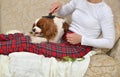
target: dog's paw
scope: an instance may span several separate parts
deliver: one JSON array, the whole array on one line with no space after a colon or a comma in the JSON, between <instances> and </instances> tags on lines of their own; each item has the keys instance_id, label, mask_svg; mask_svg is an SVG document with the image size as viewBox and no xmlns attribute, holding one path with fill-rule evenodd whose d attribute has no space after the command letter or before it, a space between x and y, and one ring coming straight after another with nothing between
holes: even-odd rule
<instances>
[{"instance_id":1,"label":"dog's paw","mask_svg":"<svg viewBox=\"0 0 120 77\"><path fill-rule=\"evenodd\" d=\"M39 37L31 37L31 42L34 43L38 43L47 42L47 39Z\"/></svg>"}]
</instances>

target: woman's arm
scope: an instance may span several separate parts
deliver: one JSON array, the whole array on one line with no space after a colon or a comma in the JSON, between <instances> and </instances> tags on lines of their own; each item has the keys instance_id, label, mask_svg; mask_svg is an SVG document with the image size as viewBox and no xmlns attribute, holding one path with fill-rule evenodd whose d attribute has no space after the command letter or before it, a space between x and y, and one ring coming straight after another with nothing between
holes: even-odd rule
<instances>
[{"instance_id":1,"label":"woman's arm","mask_svg":"<svg viewBox=\"0 0 120 77\"><path fill-rule=\"evenodd\" d=\"M87 45L95 47L104 48L112 48L114 44L115 38L115 34L114 23L112 11L110 9L106 10L108 9L104 9L102 12L100 20L100 22L102 34L103 37L102 38L94 39L87 37L82 37L81 44L83 45Z\"/></svg>"},{"instance_id":2,"label":"woman's arm","mask_svg":"<svg viewBox=\"0 0 120 77\"><path fill-rule=\"evenodd\" d=\"M77 3L76 0L71 0L71 1L61 7L61 8L58 12L57 14L60 16L65 16L70 14L75 10L76 4Z\"/></svg>"},{"instance_id":3,"label":"woman's arm","mask_svg":"<svg viewBox=\"0 0 120 77\"><path fill-rule=\"evenodd\" d=\"M73 12L75 8L77 2L78 4L78 1L76 0L70 0L70 2L68 2L68 3L64 5L60 2L54 2L52 3L50 8L50 12L54 13L58 12L56 13L60 16L65 16ZM79 2L80 2L80 1L79 0Z\"/></svg>"}]
</instances>

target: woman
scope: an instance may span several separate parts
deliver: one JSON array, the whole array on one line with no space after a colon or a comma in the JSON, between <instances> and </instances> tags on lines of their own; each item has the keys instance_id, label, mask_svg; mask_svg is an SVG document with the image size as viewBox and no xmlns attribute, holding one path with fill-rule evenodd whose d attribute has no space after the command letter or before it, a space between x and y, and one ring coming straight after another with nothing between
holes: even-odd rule
<instances>
[{"instance_id":1,"label":"woman","mask_svg":"<svg viewBox=\"0 0 120 77\"><path fill-rule=\"evenodd\" d=\"M59 2L53 2L51 5L50 11L51 13L55 13L57 12L59 16L63 16L63 17L67 15L72 14L72 21L70 25L69 30L63 37L63 39L61 43L60 44L52 43L48 43L34 44L29 41L29 38L23 35L19 34L15 35L11 35L13 39L18 38L22 38L17 40L18 43L14 43L14 46L8 46L12 44L12 42L6 43L2 43L1 41L0 49L1 47L0 52L2 54L6 54L4 53L5 51L8 55L11 52L26 51L38 54L41 54L45 56L50 57L62 58L66 56L68 56L72 58L77 58L82 57L92 50L92 47L107 48L112 48L114 44L115 36L113 20L113 15L111 10L107 4L102 0L71 0L70 2L64 5L63 5ZM101 32L103 36L102 38L98 38L100 34ZM4 38L5 40L6 35L2 36L2 40ZM9 49L7 50L3 50L4 48ZM8 34L7 39L9 35ZM9 50L12 49L11 51ZM10 40L10 37L9 38Z\"/></svg>"},{"instance_id":2,"label":"woman","mask_svg":"<svg viewBox=\"0 0 120 77\"><path fill-rule=\"evenodd\" d=\"M72 44L82 43L80 44L82 45L86 45L95 47L104 48L112 48L114 44L115 36L114 27L113 16L112 12L110 8L104 1L105 0L71 0L70 3L67 4L63 6L62 5L60 2L56 2L52 3L50 11L56 13L54 12L58 12L58 15L63 16L63 17L69 14L72 14L72 22L71 22L69 30L75 32L72 34L67 34L67 41L71 43ZM103 38L98 39L99 36L102 31ZM58 9L55 9L56 8Z\"/></svg>"}]
</instances>

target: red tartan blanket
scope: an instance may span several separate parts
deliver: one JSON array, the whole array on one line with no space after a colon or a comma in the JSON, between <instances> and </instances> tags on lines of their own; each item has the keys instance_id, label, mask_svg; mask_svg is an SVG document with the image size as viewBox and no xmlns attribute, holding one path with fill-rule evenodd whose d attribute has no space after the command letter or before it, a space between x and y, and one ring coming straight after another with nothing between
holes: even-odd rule
<instances>
[{"instance_id":1,"label":"red tartan blanket","mask_svg":"<svg viewBox=\"0 0 120 77\"><path fill-rule=\"evenodd\" d=\"M0 54L3 54L8 55L10 53L14 52L18 52L23 51L26 46L27 42L30 42L30 37L28 36L24 36L23 34L19 33L14 33L16 34L3 35L5 34L0 34Z\"/></svg>"},{"instance_id":2,"label":"red tartan blanket","mask_svg":"<svg viewBox=\"0 0 120 77\"><path fill-rule=\"evenodd\" d=\"M88 46L84 46L80 44L73 45L67 42L68 41L63 41L63 42L59 44L57 43L38 43L34 44L36 43L31 43L31 41L30 37L20 33L14 33L16 34L3 35L5 34L0 34L0 54L8 55L9 53L16 52L23 52L23 51L39 54L41 54L48 57L62 58L66 56L72 57L73 58L77 58L82 57L88 53L92 48L93 47Z\"/></svg>"}]
</instances>

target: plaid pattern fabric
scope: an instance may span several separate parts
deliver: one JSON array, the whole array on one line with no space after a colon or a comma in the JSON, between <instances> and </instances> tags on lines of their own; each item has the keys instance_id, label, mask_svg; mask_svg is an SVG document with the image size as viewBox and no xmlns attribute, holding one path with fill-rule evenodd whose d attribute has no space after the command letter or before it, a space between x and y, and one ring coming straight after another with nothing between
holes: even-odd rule
<instances>
[{"instance_id":1,"label":"plaid pattern fabric","mask_svg":"<svg viewBox=\"0 0 120 77\"><path fill-rule=\"evenodd\" d=\"M63 37L64 41L63 39L62 43L58 44L58 43L33 43L30 42L30 38L29 36L25 36L22 34L18 33L16 34L12 34L8 35L0 34L0 54L8 54L14 52L20 52L25 51L38 54L41 55L41 54L47 57L53 57L61 59L62 58L66 56L68 56L72 58L78 58L82 57L89 52L92 48L93 47L88 46L84 46L79 44L75 44L75 45L68 43L65 39L65 37Z\"/></svg>"},{"instance_id":2,"label":"plaid pattern fabric","mask_svg":"<svg viewBox=\"0 0 120 77\"><path fill-rule=\"evenodd\" d=\"M29 42L30 41L30 37L26 36L24 36L24 35L20 33L15 33L17 34L10 34L8 35L0 34L0 54L8 55L9 53L16 52L20 52L24 50L24 47L26 47L26 42Z\"/></svg>"}]
</instances>

